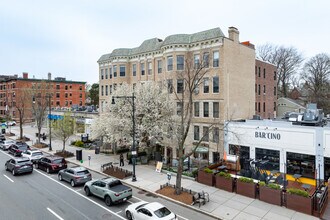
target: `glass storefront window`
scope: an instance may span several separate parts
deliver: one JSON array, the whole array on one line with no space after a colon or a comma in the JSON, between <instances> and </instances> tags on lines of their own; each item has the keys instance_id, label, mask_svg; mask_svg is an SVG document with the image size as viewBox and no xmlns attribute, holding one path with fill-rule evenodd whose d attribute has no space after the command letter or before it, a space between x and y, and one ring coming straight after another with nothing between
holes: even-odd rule
<instances>
[{"instance_id":1,"label":"glass storefront window","mask_svg":"<svg viewBox=\"0 0 330 220\"><path fill-rule=\"evenodd\" d=\"M327 181L328 181L328 180L330 176L330 158L328 157L324 157L324 180Z\"/></svg>"},{"instance_id":2,"label":"glass storefront window","mask_svg":"<svg viewBox=\"0 0 330 220\"><path fill-rule=\"evenodd\" d=\"M315 179L315 156L311 155L288 152L287 153L287 173L292 175L296 174L300 174L304 177L311 178Z\"/></svg>"},{"instance_id":3,"label":"glass storefront window","mask_svg":"<svg viewBox=\"0 0 330 220\"><path fill-rule=\"evenodd\" d=\"M280 153L278 150L272 150L260 148L256 148L256 159L259 160L268 161L268 162L264 164L263 169L269 170L270 171L275 170L279 171Z\"/></svg>"},{"instance_id":4,"label":"glass storefront window","mask_svg":"<svg viewBox=\"0 0 330 220\"><path fill-rule=\"evenodd\" d=\"M239 160L241 169L249 169L250 150L250 148L246 146L231 145L230 143L229 148L229 154L232 155L239 155Z\"/></svg>"}]
</instances>

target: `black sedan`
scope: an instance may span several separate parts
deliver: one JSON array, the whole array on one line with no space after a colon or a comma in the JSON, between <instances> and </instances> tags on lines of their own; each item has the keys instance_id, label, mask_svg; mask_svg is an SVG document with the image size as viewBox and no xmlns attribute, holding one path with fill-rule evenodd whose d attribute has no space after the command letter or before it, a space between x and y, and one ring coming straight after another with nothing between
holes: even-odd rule
<instances>
[{"instance_id":1,"label":"black sedan","mask_svg":"<svg viewBox=\"0 0 330 220\"><path fill-rule=\"evenodd\" d=\"M5 167L6 171L11 171L14 176L17 174L26 173L32 173L33 171L33 165L28 158L24 158L24 157L22 158L16 158L8 160L5 164Z\"/></svg>"}]
</instances>

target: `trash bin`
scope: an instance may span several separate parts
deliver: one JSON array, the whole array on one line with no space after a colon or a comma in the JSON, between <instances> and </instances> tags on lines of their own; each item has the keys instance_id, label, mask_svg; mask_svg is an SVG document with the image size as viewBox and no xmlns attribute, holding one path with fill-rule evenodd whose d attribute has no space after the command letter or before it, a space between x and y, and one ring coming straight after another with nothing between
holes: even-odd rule
<instances>
[{"instance_id":1,"label":"trash bin","mask_svg":"<svg viewBox=\"0 0 330 220\"><path fill-rule=\"evenodd\" d=\"M76 150L76 160L81 161L82 159L82 150Z\"/></svg>"},{"instance_id":2,"label":"trash bin","mask_svg":"<svg viewBox=\"0 0 330 220\"><path fill-rule=\"evenodd\" d=\"M2 128L1 131L2 134L5 134L6 133L6 129Z\"/></svg>"},{"instance_id":3,"label":"trash bin","mask_svg":"<svg viewBox=\"0 0 330 220\"><path fill-rule=\"evenodd\" d=\"M100 148L101 147L97 146L95 148L95 154L99 154L100 152Z\"/></svg>"}]
</instances>

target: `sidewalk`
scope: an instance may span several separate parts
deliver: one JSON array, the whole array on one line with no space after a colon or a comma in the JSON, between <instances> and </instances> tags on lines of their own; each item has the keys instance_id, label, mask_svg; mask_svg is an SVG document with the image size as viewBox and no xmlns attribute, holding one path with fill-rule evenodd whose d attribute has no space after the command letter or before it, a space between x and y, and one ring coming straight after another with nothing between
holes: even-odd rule
<instances>
[{"instance_id":1,"label":"sidewalk","mask_svg":"<svg viewBox=\"0 0 330 220\"><path fill-rule=\"evenodd\" d=\"M266 203L259 200L246 197L201 184L193 180L182 178L182 187L198 192L203 191L210 193L210 202L207 203L199 208L196 206L186 206L224 220L279 220L315 220L320 218L318 218L301 213L282 207ZM166 173L156 173L154 165L136 165L136 172L137 182L132 182L130 178L122 181L128 184L153 193L161 187L159 186L168 182ZM101 172L101 165L107 163L111 162L119 164L119 155L113 155L95 154L95 150L82 150L83 163L81 163L74 157L66 159L70 162L75 163L95 171L97 172ZM35 138L36 128L26 125L23 130L25 136L29 137L35 144L36 136ZM52 139L52 153L56 152L56 150L62 150L62 145L61 141ZM81 148L66 145L66 150L76 154L76 150ZM19 133L19 127L17 125L10 130L17 135L11 138L16 139ZM132 165L130 165L125 161L124 169L132 171ZM171 182L172 184L176 182L176 177L172 176ZM88 155L92 156L89 162L88 160ZM46 129L41 132L47 133ZM48 149L43 149L47 152L48 152ZM44 142L48 143L49 139ZM78 135L75 139L79 139ZM29 144L33 144L31 140ZM70 140L66 142L69 144Z\"/></svg>"}]
</instances>

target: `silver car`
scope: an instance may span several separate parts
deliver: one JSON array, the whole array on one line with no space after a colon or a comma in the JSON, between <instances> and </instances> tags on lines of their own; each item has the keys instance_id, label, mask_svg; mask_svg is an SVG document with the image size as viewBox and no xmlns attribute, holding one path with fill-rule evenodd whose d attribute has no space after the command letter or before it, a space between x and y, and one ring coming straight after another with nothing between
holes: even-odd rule
<instances>
[{"instance_id":1,"label":"silver car","mask_svg":"<svg viewBox=\"0 0 330 220\"><path fill-rule=\"evenodd\" d=\"M10 146L16 143L16 141L12 140L4 140L3 143L0 144L0 148L3 150L8 150Z\"/></svg>"},{"instance_id":2,"label":"silver car","mask_svg":"<svg viewBox=\"0 0 330 220\"><path fill-rule=\"evenodd\" d=\"M73 187L77 185L84 184L89 181L92 180L92 176L91 174L86 168L77 166L79 167L73 167L65 169L59 171L58 175L58 179L61 181L63 180L69 182L70 182L71 186Z\"/></svg>"},{"instance_id":3,"label":"silver car","mask_svg":"<svg viewBox=\"0 0 330 220\"><path fill-rule=\"evenodd\" d=\"M34 163L38 160L42 158L44 156L43 152L40 152L42 151L35 149L31 149L33 150L27 150L27 151L22 153L22 156L25 157L29 158L32 163Z\"/></svg>"}]
</instances>

